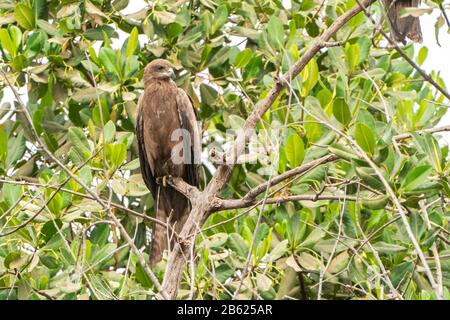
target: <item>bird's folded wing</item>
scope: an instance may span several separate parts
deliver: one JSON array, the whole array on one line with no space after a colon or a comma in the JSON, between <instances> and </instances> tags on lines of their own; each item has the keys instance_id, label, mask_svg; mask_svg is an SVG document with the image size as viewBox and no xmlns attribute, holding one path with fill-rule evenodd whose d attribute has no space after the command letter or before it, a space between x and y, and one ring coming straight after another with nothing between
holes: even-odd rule
<instances>
[{"instance_id":1,"label":"bird's folded wing","mask_svg":"<svg viewBox=\"0 0 450 320\"><path fill-rule=\"evenodd\" d=\"M200 135L199 133L195 111L192 101L186 93L182 89L178 89L177 94L177 106L180 117L181 127L189 133L191 139L184 141L189 143L184 146L185 149L189 148L190 150L189 156L188 163L185 163L185 181L194 186L198 186L199 182L199 167L201 152Z\"/></svg>"},{"instance_id":2,"label":"bird's folded wing","mask_svg":"<svg viewBox=\"0 0 450 320\"><path fill-rule=\"evenodd\" d=\"M147 157L147 153L145 148L144 127L144 121L143 114L141 106L142 102L142 95L138 103L138 111L136 125L136 131L138 147L140 166L143 179L147 187L151 192L153 196L156 194L157 184L151 167Z\"/></svg>"}]
</instances>

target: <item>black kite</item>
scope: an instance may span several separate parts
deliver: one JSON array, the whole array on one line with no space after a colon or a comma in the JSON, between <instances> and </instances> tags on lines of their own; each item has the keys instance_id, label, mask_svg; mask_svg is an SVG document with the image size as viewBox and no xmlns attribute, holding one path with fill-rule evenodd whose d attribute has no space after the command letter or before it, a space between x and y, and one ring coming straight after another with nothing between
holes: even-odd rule
<instances>
[{"instance_id":1,"label":"black kite","mask_svg":"<svg viewBox=\"0 0 450 320\"><path fill-rule=\"evenodd\" d=\"M184 224L190 209L190 205L188 199L166 183L166 178L170 176L183 178L186 182L194 186L198 186L199 180L199 166L200 140L194 107L189 97L182 89L178 88L173 80L175 76L172 65L167 60L157 59L147 65L143 74L144 91L139 100L136 129L139 153L141 173L146 184L155 199L155 218L170 224L178 234ZM173 245L175 239L165 226L154 222L152 234L152 244L150 258L151 266L161 261L164 251Z\"/></svg>"}]
</instances>

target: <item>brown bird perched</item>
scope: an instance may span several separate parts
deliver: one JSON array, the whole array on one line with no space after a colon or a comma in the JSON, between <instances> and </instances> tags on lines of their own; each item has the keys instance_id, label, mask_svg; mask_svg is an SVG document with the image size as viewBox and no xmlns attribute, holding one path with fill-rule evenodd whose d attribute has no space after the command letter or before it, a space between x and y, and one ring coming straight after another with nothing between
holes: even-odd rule
<instances>
[{"instance_id":1,"label":"brown bird perched","mask_svg":"<svg viewBox=\"0 0 450 320\"><path fill-rule=\"evenodd\" d=\"M200 139L194 106L188 95L174 83L175 76L172 64L162 59L156 59L146 66L143 77L144 89L138 103L136 131L141 171L145 184L151 192L155 202L155 218L170 225L167 227L157 223L153 224L150 264L153 265L159 262L162 258L164 251L174 245L175 237L170 231L180 232L190 210L190 203L186 197L167 184L167 177L180 177L188 183L194 186L199 186Z\"/></svg>"},{"instance_id":2,"label":"brown bird perched","mask_svg":"<svg viewBox=\"0 0 450 320\"><path fill-rule=\"evenodd\" d=\"M408 8L412 7L417 8L420 4L420 0L383 0L384 5L386 8L388 17L390 24L391 33L395 41L405 43L407 37L415 42L422 42L422 36L420 22L419 17L415 17L411 16L401 17L401 10L404 8Z\"/></svg>"}]
</instances>

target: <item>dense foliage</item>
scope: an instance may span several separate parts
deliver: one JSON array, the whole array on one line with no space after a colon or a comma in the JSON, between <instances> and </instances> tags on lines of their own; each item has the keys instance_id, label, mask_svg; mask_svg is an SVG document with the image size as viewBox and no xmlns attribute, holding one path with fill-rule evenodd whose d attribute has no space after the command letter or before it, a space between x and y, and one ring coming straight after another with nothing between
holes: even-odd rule
<instances>
[{"instance_id":1,"label":"dense foliage","mask_svg":"<svg viewBox=\"0 0 450 320\"><path fill-rule=\"evenodd\" d=\"M153 284L98 202L46 154L35 138L34 131L45 141L45 146L85 184L111 205L116 215L148 260L150 220L154 203L140 176L134 130L137 101L143 86L141 80L144 66L158 56L169 60L180 69L176 83L191 95L201 121L204 146L225 150L229 143L230 129L238 131L257 102L272 88L275 78L294 64L318 35L357 1L286 1L227 0L157 1L132 14L120 13L130 1L84 0L1 0L0 5L0 97L10 97L1 107L0 144L0 299L147 299L153 296ZM448 226L450 189L448 145L435 134L414 132L435 127L447 110L445 97L424 81L421 75L394 50L389 48L370 20L360 13L338 32L334 40L341 42L319 51L288 90L284 90L258 125L245 162L238 165L221 197L240 198L253 187L281 173L329 154L337 154L338 160L321 165L267 191L269 196L318 195L315 201L294 201L212 213L197 238L195 271L185 268L179 298L230 299L239 286L238 298L349 299L386 299L395 297L392 287L405 299L432 299L437 298L397 211L378 176L344 137L330 129L330 125L354 139L380 170L408 214L409 223L436 281L444 287L444 297L449 299L450 270ZM407 45L401 49L420 65L427 57L427 48ZM204 151L203 184L210 179L215 166ZM384 11L375 3L369 11L378 22ZM156 269L157 277L163 279L164 261ZM247 265L250 269L240 287L240 276ZM25 106L33 119L31 126L21 106ZM396 140L395 135L413 132L411 136ZM14 98L11 84L20 96ZM435 73L435 81L446 87ZM436 27L444 25L442 16Z\"/></svg>"}]
</instances>

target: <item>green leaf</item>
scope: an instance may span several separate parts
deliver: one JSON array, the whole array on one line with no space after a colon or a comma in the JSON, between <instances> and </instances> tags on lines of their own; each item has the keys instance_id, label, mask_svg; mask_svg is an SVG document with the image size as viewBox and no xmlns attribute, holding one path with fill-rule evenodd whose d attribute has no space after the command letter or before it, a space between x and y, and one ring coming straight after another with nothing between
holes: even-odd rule
<instances>
[{"instance_id":1,"label":"green leaf","mask_svg":"<svg viewBox=\"0 0 450 320\"><path fill-rule=\"evenodd\" d=\"M37 21L40 18L45 19L49 18L48 17L47 0L34 0L32 6L34 19Z\"/></svg>"},{"instance_id":2,"label":"green leaf","mask_svg":"<svg viewBox=\"0 0 450 320\"><path fill-rule=\"evenodd\" d=\"M131 196L135 197L144 195L148 193L149 193L149 191L147 187L146 187L141 175L139 174L134 174L136 175L131 175L129 179L128 180L127 188L128 188L127 196ZM123 167L120 168L123 169Z\"/></svg>"},{"instance_id":3,"label":"green leaf","mask_svg":"<svg viewBox=\"0 0 450 320\"><path fill-rule=\"evenodd\" d=\"M442 155L440 151L439 145L434 137L429 133L423 133L417 134L419 133L412 132L411 134L416 147L419 152L425 155L438 173L442 173L442 169L441 162Z\"/></svg>"},{"instance_id":4,"label":"green leaf","mask_svg":"<svg viewBox=\"0 0 450 320\"><path fill-rule=\"evenodd\" d=\"M215 249L219 249L227 242L228 238L228 234L226 233L219 232L209 237L204 239L201 244L201 246L208 250Z\"/></svg>"},{"instance_id":5,"label":"green leaf","mask_svg":"<svg viewBox=\"0 0 450 320\"><path fill-rule=\"evenodd\" d=\"M426 14L430 14L434 11L433 10L432 8L418 8L414 7L410 6L412 7L401 8L399 17L402 18L410 16L416 17L420 17L422 15Z\"/></svg>"},{"instance_id":6,"label":"green leaf","mask_svg":"<svg viewBox=\"0 0 450 320\"><path fill-rule=\"evenodd\" d=\"M220 265L214 269L215 277L220 283L224 283L228 278L232 277L234 273L234 269L230 266L227 264L222 264Z\"/></svg>"},{"instance_id":7,"label":"green leaf","mask_svg":"<svg viewBox=\"0 0 450 320\"><path fill-rule=\"evenodd\" d=\"M108 144L106 147L107 160L108 159L110 165L115 169L119 168L121 164L125 161L127 152L126 147L126 145L122 143L118 143L114 144Z\"/></svg>"},{"instance_id":8,"label":"green leaf","mask_svg":"<svg viewBox=\"0 0 450 320\"><path fill-rule=\"evenodd\" d=\"M76 127L72 127L68 129L68 139L77 151L84 159L88 158L91 152L89 144L85 134L80 128Z\"/></svg>"},{"instance_id":9,"label":"green leaf","mask_svg":"<svg viewBox=\"0 0 450 320\"><path fill-rule=\"evenodd\" d=\"M60 214L63 207L63 199L61 193L56 193L51 200L48 205L48 209L57 217L60 217ZM55 191L53 191L49 193L49 198L50 196L50 195Z\"/></svg>"},{"instance_id":10,"label":"green leaf","mask_svg":"<svg viewBox=\"0 0 450 320\"><path fill-rule=\"evenodd\" d=\"M219 28L223 26L227 21L228 17L228 10L226 5L220 5L216 10L214 14L214 22L211 29L211 34L214 35Z\"/></svg>"},{"instance_id":11,"label":"green leaf","mask_svg":"<svg viewBox=\"0 0 450 320\"><path fill-rule=\"evenodd\" d=\"M428 48L424 46L419 50L419 51L417 59L420 66L421 65L422 65L426 59L428 54Z\"/></svg>"},{"instance_id":12,"label":"green leaf","mask_svg":"<svg viewBox=\"0 0 450 320\"><path fill-rule=\"evenodd\" d=\"M114 123L110 120L105 124L104 129L104 135L105 143L109 143L113 141L116 133L116 128Z\"/></svg>"},{"instance_id":13,"label":"green leaf","mask_svg":"<svg viewBox=\"0 0 450 320\"><path fill-rule=\"evenodd\" d=\"M216 90L210 86L206 84L202 83L200 86L200 94L202 103L204 103L208 105L213 105L215 102L217 98L218 94Z\"/></svg>"},{"instance_id":14,"label":"green leaf","mask_svg":"<svg viewBox=\"0 0 450 320\"><path fill-rule=\"evenodd\" d=\"M288 247L288 241L289 240L285 239L284 240L278 243L271 251L268 256L269 261L275 261L282 257L288 250L287 245Z\"/></svg>"},{"instance_id":15,"label":"green leaf","mask_svg":"<svg viewBox=\"0 0 450 320\"><path fill-rule=\"evenodd\" d=\"M246 66L250 61L253 56L253 52L250 48L246 48L246 49L240 52L237 56L234 62L235 67L238 68L242 68Z\"/></svg>"},{"instance_id":16,"label":"green leaf","mask_svg":"<svg viewBox=\"0 0 450 320\"><path fill-rule=\"evenodd\" d=\"M440 47L441 45L439 42L439 32L444 25L445 23L445 21L444 16L443 18L441 14L436 20L436 22L434 25L434 34L437 43Z\"/></svg>"},{"instance_id":17,"label":"green leaf","mask_svg":"<svg viewBox=\"0 0 450 320\"><path fill-rule=\"evenodd\" d=\"M95 264L99 267L106 262L108 262L106 258L111 257L113 253L116 248L117 247L115 243L107 243L106 245L99 247L95 246L93 247L97 249L91 253L90 263L94 265ZM103 263L97 264L101 261Z\"/></svg>"},{"instance_id":18,"label":"green leaf","mask_svg":"<svg viewBox=\"0 0 450 320\"><path fill-rule=\"evenodd\" d=\"M231 129L238 130L239 130L243 128L245 124L245 119L242 118L236 115L230 115L228 121L229 119L229 122Z\"/></svg>"},{"instance_id":19,"label":"green leaf","mask_svg":"<svg viewBox=\"0 0 450 320\"><path fill-rule=\"evenodd\" d=\"M356 167L355 170L359 177L360 176L364 183L373 188L381 191L385 189L384 185L383 184L380 180L379 178L371 168L363 167Z\"/></svg>"},{"instance_id":20,"label":"green leaf","mask_svg":"<svg viewBox=\"0 0 450 320\"><path fill-rule=\"evenodd\" d=\"M5 161L8 153L8 146L7 148L8 137L4 129L3 125L0 125L0 165L4 164ZM0 167L1 169L1 165Z\"/></svg>"},{"instance_id":21,"label":"green leaf","mask_svg":"<svg viewBox=\"0 0 450 320\"><path fill-rule=\"evenodd\" d=\"M126 79L127 77L127 79L131 77L138 71L139 67L138 56L134 55L130 55L132 56L127 57L125 65L123 74ZM123 96L124 98L124 93Z\"/></svg>"},{"instance_id":22,"label":"green leaf","mask_svg":"<svg viewBox=\"0 0 450 320\"><path fill-rule=\"evenodd\" d=\"M21 256L20 252L14 251L8 253L4 260L4 266L9 269L11 268L12 269L16 268L19 265L21 265L21 263L17 263L21 260ZM26 262L25 260L24 263Z\"/></svg>"},{"instance_id":23,"label":"green leaf","mask_svg":"<svg viewBox=\"0 0 450 320\"><path fill-rule=\"evenodd\" d=\"M313 57L302 71L301 74L302 81L301 96L304 97L308 96L309 93L314 87L317 83L319 78L319 73L318 66L316 61Z\"/></svg>"},{"instance_id":24,"label":"green leaf","mask_svg":"<svg viewBox=\"0 0 450 320\"><path fill-rule=\"evenodd\" d=\"M330 120L328 116L322 108L320 103L318 99L312 96L307 96L304 103L305 109L313 116L319 120L323 121L324 122L329 124Z\"/></svg>"},{"instance_id":25,"label":"green leaf","mask_svg":"<svg viewBox=\"0 0 450 320\"><path fill-rule=\"evenodd\" d=\"M78 102L87 102L95 100L97 100L99 95L103 93L103 92L100 88L92 87L87 87L85 88L79 89L74 92L70 98Z\"/></svg>"},{"instance_id":26,"label":"green leaf","mask_svg":"<svg viewBox=\"0 0 450 320\"><path fill-rule=\"evenodd\" d=\"M98 27L88 29L83 35L84 35L84 37L90 40L95 40L100 41L104 40L104 35L105 35L109 38L118 38L118 34L115 30L115 29L108 25L103 25L101 26L96 26Z\"/></svg>"},{"instance_id":27,"label":"green leaf","mask_svg":"<svg viewBox=\"0 0 450 320\"><path fill-rule=\"evenodd\" d=\"M22 4L18 4L15 9L14 11L14 15L16 20L20 26L28 30L32 30L35 26L35 18L33 14L32 10L28 5Z\"/></svg>"},{"instance_id":28,"label":"green leaf","mask_svg":"<svg viewBox=\"0 0 450 320\"><path fill-rule=\"evenodd\" d=\"M276 49L280 49L283 46L284 42L284 28L281 19L274 15L272 15L268 23L267 28L268 40L271 46Z\"/></svg>"},{"instance_id":29,"label":"green leaf","mask_svg":"<svg viewBox=\"0 0 450 320\"><path fill-rule=\"evenodd\" d=\"M411 170L407 175L405 178L404 182L402 183L402 187L403 191L412 191L416 188L424 183L427 179L432 170L432 166L428 165L424 165L422 166L416 167Z\"/></svg>"},{"instance_id":30,"label":"green leaf","mask_svg":"<svg viewBox=\"0 0 450 320\"><path fill-rule=\"evenodd\" d=\"M33 32L33 34L29 37L28 38L26 44L27 50L38 53L42 51L43 46L44 47L46 40L47 42L47 37L46 33L40 30Z\"/></svg>"},{"instance_id":31,"label":"green leaf","mask_svg":"<svg viewBox=\"0 0 450 320\"><path fill-rule=\"evenodd\" d=\"M333 114L337 120L345 126L349 124L351 120L351 114L349 108L347 104L343 98L336 98L333 104Z\"/></svg>"},{"instance_id":32,"label":"green leaf","mask_svg":"<svg viewBox=\"0 0 450 320\"><path fill-rule=\"evenodd\" d=\"M313 230L306 238L301 244L301 246L306 247L316 244L317 242L318 241L323 238L326 234L323 230L319 229L313 229Z\"/></svg>"},{"instance_id":33,"label":"green leaf","mask_svg":"<svg viewBox=\"0 0 450 320\"><path fill-rule=\"evenodd\" d=\"M361 148L366 152L372 155L374 154L376 144L375 135L372 129L363 123L360 122L356 124L355 129L355 135L356 141Z\"/></svg>"},{"instance_id":34,"label":"green leaf","mask_svg":"<svg viewBox=\"0 0 450 320\"><path fill-rule=\"evenodd\" d=\"M359 63L360 59L360 48L358 43L353 44L351 45L347 42L345 49L345 53L349 66L349 68L351 72L355 70Z\"/></svg>"},{"instance_id":35,"label":"green leaf","mask_svg":"<svg viewBox=\"0 0 450 320\"><path fill-rule=\"evenodd\" d=\"M100 17L107 18L107 16L98 8L91 2L89 0L85 0L85 8L87 13L91 15L95 15Z\"/></svg>"},{"instance_id":36,"label":"green leaf","mask_svg":"<svg viewBox=\"0 0 450 320\"><path fill-rule=\"evenodd\" d=\"M22 193L22 187L19 185L4 183L2 189L3 197L5 201L8 205L10 207L12 207L15 202L19 199Z\"/></svg>"},{"instance_id":37,"label":"green leaf","mask_svg":"<svg viewBox=\"0 0 450 320\"><path fill-rule=\"evenodd\" d=\"M200 32L191 32L182 37L179 37L179 42L178 40L177 46L181 48L190 46L192 44L196 42L202 37L202 33Z\"/></svg>"},{"instance_id":38,"label":"green leaf","mask_svg":"<svg viewBox=\"0 0 450 320\"><path fill-rule=\"evenodd\" d=\"M258 291L263 292L269 290L272 286L273 282L272 281L269 277L264 274L260 273L259 272L256 276L256 282L258 290Z\"/></svg>"},{"instance_id":39,"label":"green leaf","mask_svg":"<svg viewBox=\"0 0 450 320\"><path fill-rule=\"evenodd\" d=\"M373 246L378 252L383 253L396 253L401 252L406 250L408 249L402 246L388 243L382 241L376 242L378 243L373 244Z\"/></svg>"},{"instance_id":40,"label":"green leaf","mask_svg":"<svg viewBox=\"0 0 450 320\"><path fill-rule=\"evenodd\" d=\"M286 141L286 146L285 148L286 156L288 160L291 167L292 168L294 168L298 166L302 163L305 154L304 149L304 145L303 141L299 135L294 133L289 136Z\"/></svg>"},{"instance_id":41,"label":"green leaf","mask_svg":"<svg viewBox=\"0 0 450 320\"><path fill-rule=\"evenodd\" d=\"M402 282L404 283L406 279L408 279L411 273L414 269L414 263L410 261L406 261L397 265L392 269L391 273L391 277L392 284L396 287Z\"/></svg>"},{"instance_id":42,"label":"green leaf","mask_svg":"<svg viewBox=\"0 0 450 320\"><path fill-rule=\"evenodd\" d=\"M114 74L120 79L121 75L120 69L114 50L110 48L102 47L99 54L99 59L101 63L105 68L107 72Z\"/></svg>"},{"instance_id":43,"label":"green leaf","mask_svg":"<svg viewBox=\"0 0 450 320\"><path fill-rule=\"evenodd\" d=\"M146 18L142 23L142 28L145 34L146 35L147 35L149 39L153 38L154 34L154 29L152 21L150 19Z\"/></svg>"},{"instance_id":44,"label":"green leaf","mask_svg":"<svg viewBox=\"0 0 450 320\"><path fill-rule=\"evenodd\" d=\"M45 223L40 232L40 234L39 238L46 243L58 232L57 228L57 226L60 230L63 224L61 220L59 219L55 219Z\"/></svg>"},{"instance_id":45,"label":"green leaf","mask_svg":"<svg viewBox=\"0 0 450 320\"><path fill-rule=\"evenodd\" d=\"M348 148L348 147L341 144L333 144L328 147L328 148L330 152L340 157L341 158L349 161L353 159L359 159L359 158L351 148Z\"/></svg>"},{"instance_id":46,"label":"green leaf","mask_svg":"<svg viewBox=\"0 0 450 320\"><path fill-rule=\"evenodd\" d=\"M28 66L28 62L24 55L20 54L13 59L13 67L14 71L20 72L21 71Z\"/></svg>"},{"instance_id":47,"label":"green leaf","mask_svg":"<svg viewBox=\"0 0 450 320\"><path fill-rule=\"evenodd\" d=\"M124 165L122 166L122 170L134 170L140 167L139 157L128 162Z\"/></svg>"},{"instance_id":48,"label":"green leaf","mask_svg":"<svg viewBox=\"0 0 450 320\"><path fill-rule=\"evenodd\" d=\"M248 253L248 248L246 243L242 236L236 233L233 233L229 235L228 239L228 243L232 250L236 252L240 257L246 258Z\"/></svg>"},{"instance_id":49,"label":"green leaf","mask_svg":"<svg viewBox=\"0 0 450 320\"><path fill-rule=\"evenodd\" d=\"M308 270L319 270L320 268L320 264L321 264L318 258L317 258L313 255L306 252L301 252L298 256L297 261L299 264L301 268Z\"/></svg>"},{"instance_id":50,"label":"green leaf","mask_svg":"<svg viewBox=\"0 0 450 320\"><path fill-rule=\"evenodd\" d=\"M371 45L372 47L372 42L369 37L365 36L359 38L358 43L360 47L359 59L359 63L363 63L364 62L368 59L370 53Z\"/></svg>"},{"instance_id":51,"label":"green leaf","mask_svg":"<svg viewBox=\"0 0 450 320\"><path fill-rule=\"evenodd\" d=\"M129 0L116 0L112 1L112 7L117 11L119 11L125 9L129 4Z\"/></svg>"},{"instance_id":52,"label":"green leaf","mask_svg":"<svg viewBox=\"0 0 450 320\"><path fill-rule=\"evenodd\" d=\"M134 276L139 284L140 284L145 288L149 288L153 287L153 283L143 268L140 263L136 263L136 270L134 274Z\"/></svg>"},{"instance_id":53,"label":"green leaf","mask_svg":"<svg viewBox=\"0 0 450 320\"><path fill-rule=\"evenodd\" d=\"M58 30L56 26L53 24L51 24L47 21L40 19L38 19L36 25L37 23L37 26L48 34L54 36L58 34Z\"/></svg>"},{"instance_id":54,"label":"green leaf","mask_svg":"<svg viewBox=\"0 0 450 320\"><path fill-rule=\"evenodd\" d=\"M347 251L343 251L335 257L333 259L330 263L328 268L328 272L332 273L336 273L342 271L348 264L349 257L349 253Z\"/></svg>"},{"instance_id":55,"label":"green leaf","mask_svg":"<svg viewBox=\"0 0 450 320\"><path fill-rule=\"evenodd\" d=\"M307 213L303 210L301 213L297 211L291 217L288 221L287 227L287 234L289 242L291 246L295 247L298 245L304 234L306 229L306 224L302 222L302 220L304 221L306 217Z\"/></svg>"},{"instance_id":56,"label":"green leaf","mask_svg":"<svg viewBox=\"0 0 450 320\"><path fill-rule=\"evenodd\" d=\"M128 41L126 52L126 57L129 57L134 54L134 53L137 49L139 45L138 38L138 31L137 27L134 27L129 36Z\"/></svg>"},{"instance_id":57,"label":"green leaf","mask_svg":"<svg viewBox=\"0 0 450 320\"><path fill-rule=\"evenodd\" d=\"M25 138L22 132L15 138L10 138L8 141L8 151L6 160L5 165L8 169L11 167L18 161L22 158L25 152L26 148L26 143Z\"/></svg>"},{"instance_id":58,"label":"green leaf","mask_svg":"<svg viewBox=\"0 0 450 320\"><path fill-rule=\"evenodd\" d=\"M19 28L13 25L12 25L5 29L0 29L0 42L2 47L7 50L13 59L16 55L20 46L22 39L22 33Z\"/></svg>"},{"instance_id":59,"label":"green leaf","mask_svg":"<svg viewBox=\"0 0 450 320\"><path fill-rule=\"evenodd\" d=\"M159 23L163 25L167 25L175 21L176 17L176 16L174 13L166 11L154 11L153 13L156 19Z\"/></svg>"},{"instance_id":60,"label":"green leaf","mask_svg":"<svg viewBox=\"0 0 450 320\"><path fill-rule=\"evenodd\" d=\"M389 196L385 195L379 195L379 196L372 198L363 198L361 202L364 207L369 209L374 210L384 209L387 204L389 200Z\"/></svg>"},{"instance_id":61,"label":"green leaf","mask_svg":"<svg viewBox=\"0 0 450 320\"><path fill-rule=\"evenodd\" d=\"M26 280L22 278L21 280L20 278L17 288L17 298L20 300L29 300L33 291L31 287Z\"/></svg>"}]
</instances>

